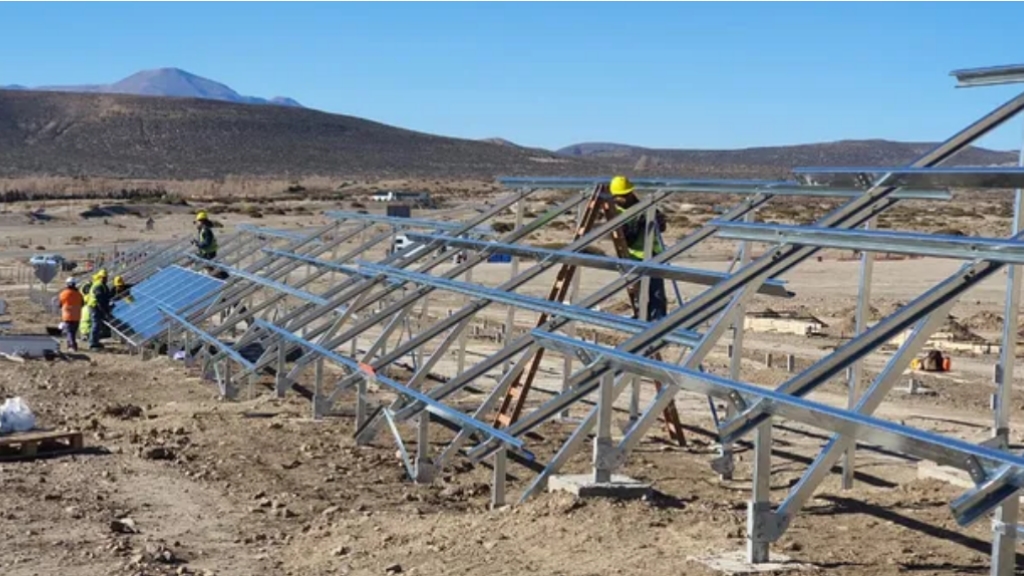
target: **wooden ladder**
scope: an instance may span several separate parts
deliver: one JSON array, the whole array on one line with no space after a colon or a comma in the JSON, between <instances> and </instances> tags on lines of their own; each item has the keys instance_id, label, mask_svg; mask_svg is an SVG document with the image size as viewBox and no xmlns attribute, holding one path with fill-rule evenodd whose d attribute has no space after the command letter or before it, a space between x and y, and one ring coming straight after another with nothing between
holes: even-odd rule
<instances>
[{"instance_id":1,"label":"wooden ladder","mask_svg":"<svg viewBox=\"0 0 1024 576\"><path fill-rule=\"evenodd\" d=\"M542 362L545 350L542 346L534 353L527 368L510 385L494 417L493 424L496 428L511 426L520 417L533 382ZM595 188L573 237L573 242L577 241L591 230L602 212L609 221L617 216L615 206L609 199L607 185L600 185ZM547 298L549 301L561 303L567 298L577 266L571 264L562 264ZM669 436L682 447L686 443L676 406L673 402L665 410L663 414ZM619 258L629 258L628 247L623 233L618 228L611 234ZM542 313L536 325L540 329L549 319L549 314ZM661 382L654 382L659 392L662 388ZM634 315L639 314L634 305ZM660 359L660 355L656 355L655 359Z\"/></svg>"},{"instance_id":2,"label":"wooden ladder","mask_svg":"<svg viewBox=\"0 0 1024 576\"><path fill-rule=\"evenodd\" d=\"M665 408L663 415L666 431L671 439L681 446L685 446L686 442L680 419L675 402L671 401ZM612 233L613 244L616 250L616 254L619 259L627 260L631 258L627 242L621 228L617 228ZM618 213L614 203L605 197L600 201L607 220L610 221L617 217ZM637 303L641 302L639 298L629 298L635 317L640 318L640 313ZM642 288L642 284L638 282L631 285L628 291L633 292L639 292ZM658 362L662 360L661 352L656 352L650 357ZM660 392L664 386L661 381L654 381L656 390Z\"/></svg>"}]
</instances>

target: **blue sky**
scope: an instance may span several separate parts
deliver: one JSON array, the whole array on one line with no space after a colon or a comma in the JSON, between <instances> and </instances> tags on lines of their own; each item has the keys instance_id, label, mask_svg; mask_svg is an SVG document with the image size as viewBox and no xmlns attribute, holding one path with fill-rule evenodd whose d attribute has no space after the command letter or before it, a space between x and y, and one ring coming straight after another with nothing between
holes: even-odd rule
<instances>
[{"instance_id":1,"label":"blue sky","mask_svg":"<svg viewBox=\"0 0 1024 576\"><path fill-rule=\"evenodd\" d=\"M954 90L953 69L1024 62L1020 31L1024 8L1020 3L581 3L137 3L0 3L0 84L46 85L112 82L141 69L175 66L224 83L243 94L261 96L287 95L317 109L362 117L422 131L467 138L504 137L522 144L554 148L587 140L675 148L733 148L851 139L941 140L1016 93L1020 86ZM983 145L1002 149L1019 148L1024 127L1018 122L984 139Z\"/></svg>"}]
</instances>

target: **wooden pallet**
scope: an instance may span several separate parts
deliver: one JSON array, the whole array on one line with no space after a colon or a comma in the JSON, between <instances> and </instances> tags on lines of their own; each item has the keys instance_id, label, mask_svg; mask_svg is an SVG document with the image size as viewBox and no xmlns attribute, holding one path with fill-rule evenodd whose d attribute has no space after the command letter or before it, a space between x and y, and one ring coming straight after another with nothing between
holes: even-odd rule
<instances>
[{"instance_id":1,"label":"wooden pallet","mask_svg":"<svg viewBox=\"0 0 1024 576\"><path fill-rule=\"evenodd\" d=\"M34 431L23 433L17 433L0 436L0 461L21 460L72 453L82 451L84 444L82 432L56 432Z\"/></svg>"}]
</instances>

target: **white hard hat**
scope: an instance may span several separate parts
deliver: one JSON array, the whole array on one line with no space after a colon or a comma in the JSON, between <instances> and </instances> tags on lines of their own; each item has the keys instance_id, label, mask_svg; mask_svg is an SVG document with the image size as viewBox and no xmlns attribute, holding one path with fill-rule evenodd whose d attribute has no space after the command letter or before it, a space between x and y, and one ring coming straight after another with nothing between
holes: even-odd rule
<instances>
[{"instance_id":1,"label":"white hard hat","mask_svg":"<svg viewBox=\"0 0 1024 576\"><path fill-rule=\"evenodd\" d=\"M66 284L70 286L76 285L76 281L75 278L71 277L70 277L66 279Z\"/></svg>"}]
</instances>

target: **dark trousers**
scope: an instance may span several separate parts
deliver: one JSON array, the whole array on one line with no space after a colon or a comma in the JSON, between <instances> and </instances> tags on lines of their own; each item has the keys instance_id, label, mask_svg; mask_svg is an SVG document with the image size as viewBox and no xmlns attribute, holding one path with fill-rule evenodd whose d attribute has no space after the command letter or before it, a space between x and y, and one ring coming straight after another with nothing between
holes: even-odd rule
<instances>
[{"instance_id":1,"label":"dark trousers","mask_svg":"<svg viewBox=\"0 0 1024 576\"><path fill-rule=\"evenodd\" d=\"M91 322L89 338L89 347L97 347L101 345L100 341L103 337L104 329L104 322L108 316L105 313L94 307L90 312L91 313L90 320Z\"/></svg>"},{"instance_id":2,"label":"dark trousers","mask_svg":"<svg viewBox=\"0 0 1024 576\"><path fill-rule=\"evenodd\" d=\"M65 321L66 326L65 331L69 351L78 351L77 339L77 335L81 321Z\"/></svg>"},{"instance_id":3,"label":"dark trousers","mask_svg":"<svg viewBox=\"0 0 1024 576\"><path fill-rule=\"evenodd\" d=\"M664 279L651 277L649 281L648 304L648 322L655 322L663 318L667 315L667 298ZM635 289L629 291L634 310L640 311L640 292L642 284L638 282L635 286ZM634 314L634 318L638 318L639 314Z\"/></svg>"}]
</instances>

